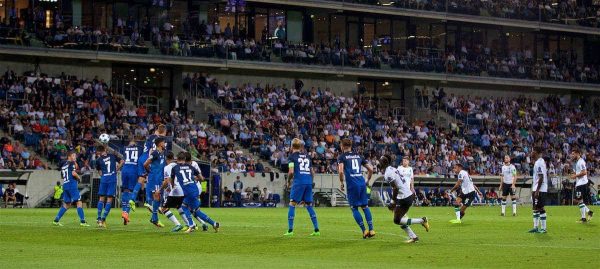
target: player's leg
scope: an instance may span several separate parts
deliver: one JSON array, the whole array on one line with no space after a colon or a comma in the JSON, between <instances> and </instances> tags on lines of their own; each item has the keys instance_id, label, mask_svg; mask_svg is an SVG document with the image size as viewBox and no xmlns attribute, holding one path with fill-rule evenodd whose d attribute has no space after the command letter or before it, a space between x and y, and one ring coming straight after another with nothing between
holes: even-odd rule
<instances>
[{"instance_id":1,"label":"player's leg","mask_svg":"<svg viewBox=\"0 0 600 269\"><path fill-rule=\"evenodd\" d=\"M452 220L449 221L452 223L460 223L461 221L461 210L460 210L462 202L462 197L457 197L454 203L454 210L456 218Z\"/></svg>"},{"instance_id":2,"label":"player's leg","mask_svg":"<svg viewBox=\"0 0 600 269\"><path fill-rule=\"evenodd\" d=\"M178 212L180 216L184 222L188 229L190 227L195 227L195 222L194 224L193 218L189 209L188 209L186 204L184 203L179 209L178 207ZM186 211L187 208L187 213Z\"/></svg>"},{"instance_id":3,"label":"player's leg","mask_svg":"<svg viewBox=\"0 0 600 269\"><path fill-rule=\"evenodd\" d=\"M394 209L394 218L393 220L396 225L400 225L403 230L405 231L409 238L405 243L414 243L418 241L418 237L410 227L412 223L413 219L409 219L405 216L408 211L410 207L405 204L403 200L398 200Z\"/></svg>"},{"instance_id":4,"label":"player's leg","mask_svg":"<svg viewBox=\"0 0 600 269\"><path fill-rule=\"evenodd\" d=\"M517 198L515 192L515 188L514 190L511 186L510 191L510 192L512 207L512 215L515 216L516 216L517 212Z\"/></svg>"},{"instance_id":5,"label":"player's leg","mask_svg":"<svg viewBox=\"0 0 600 269\"><path fill-rule=\"evenodd\" d=\"M181 207L180 208L181 212L183 212L184 216L184 221L185 219L188 226L188 229L184 232L189 233L190 233L196 230L196 226L193 220L192 211L191 213L190 205L194 205L195 201L193 201L198 199L196 197L192 195L193 196L185 196Z\"/></svg>"},{"instance_id":6,"label":"player's leg","mask_svg":"<svg viewBox=\"0 0 600 269\"><path fill-rule=\"evenodd\" d=\"M360 191L360 197L361 207L364 214L365 219L367 223L368 229L368 237L372 237L375 236L375 231L374 231L372 214L370 208L368 207L368 203L369 197L367 193L366 186Z\"/></svg>"},{"instance_id":7,"label":"player's leg","mask_svg":"<svg viewBox=\"0 0 600 269\"><path fill-rule=\"evenodd\" d=\"M541 227L538 231L538 233L546 233L547 231L547 225L546 227L547 221L547 215L544 206L542 206L539 211L539 219L540 227Z\"/></svg>"},{"instance_id":8,"label":"player's leg","mask_svg":"<svg viewBox=\"0 0 600 269\"><path fill-rule=\"evenodd\" d=\"M589 185L587 185L585 189L586 189L586 192L584 194L583 199L587 209L587 221L591 221L591 220L593 217L593 213L594 213L589 207L594 204L592 202L592 197L590 191Z\"/></svg>"},{"instance_id":9,"label":"player's leg","mask_svg":"<svg viewBox=\"0 0 600 269\"><path fill-rule=\"evenodd\" d=\"M293 184L291 188L290 193L290 201L288 207L288 231L283 235L286 236L292 236L294 235L293 230L294 229L295 209L296 207L298 202L302 201L303 195L303 189L301 189L301 186Z\"/></svg>"},{"instance_id":10,"label":"player's leg","mask_svg":"<svg viewBox=\"0 0 600 269\"><path fill-rule=\"evenodd\" d=\"M220 227L220 223L213 220L210 217L200 210L200 205L198 200L197 199L189 205L190 209L194 212L194 216L201 219L211 225L215 231L216 232L218 232Z\"/></svg>"},{"instance_id":11,"label":"player's leg","mask_svg":"<svg viewBox=\"0 0 600 269\"><path fill-rule=\"evenodd\" d=\"M85 227L89 227L90 225L86 222L83 208L82 207L82 203L79 198L76 203L77 209L77 213L79 217L80 221L80 226Z\"/></svg>"},{"instance_id":12,"label":"player's leg","mask_svg":"<svg viewBox=\"0 0 600 269\"><path fill-rule=\"evenodd\" d=\"M364 235L366 231L366 227L365 229L363 218L358 209L359 206L355 205L351 205L351 209L353 217L360 228L362 233L363 233L363 237L367 238Z\"/></svg>"},{"instance_id":13,"label":"player's leg","mask_svg":"<svg viewBox=\"0 0 600 269\"><path fill-rule=\"evenodd\" d=\"M586 198L586 194L589 195L589 190L586 185L576 186L576 199L578 203L578 206L580 211L581 217L580 222L584 223L588 221L587 216L589 211L590 211L586 204L587 200Z\"/></svg>"},{"instance_id":14,"label":"player's leg","mask_svg":"<svg viewBox=\"0 0 600 269\"><path fill-rule=\"evenodd\" d=\"M170 208L175 207L173 208L178 208L181 206L182 200L181 200L177 197L169 196L165 201L161 210L162 214L163 214L175 225L173 229L172 228L172 232L176 232L180 231L183 227L179 221L171 211Z\"/></svg>"},{"instance_id":15,"label":"player's leg","mask_svg":"<svg viewBox=\"0 0 600 269\"><path fill-rule=\"evenodd\" d=\"M153 183L154 184L149 184L148 183L147 188L152 188L152 197L153 195L152 204L152 211L151 222L156 225L158 222L158 212L160 205L160 197L161 195L160 190L158 185Z\"/></svg>"},{"instance_id":16,"label":"player's leg","mask_svg":"<svg viewBox=\"0 0 600 269\"><path fill-rule=\"evenodd\" d=\"M305 203L306 208L310 218L313 225L313 233L311 233L311 236L320 236L320 234L317 217L316 213L313 206L313 197L312 186L307 184L304 188L302 201L306 202Z\"/></svg>"},{"instance_id":17,"label":"player's leg","mask_svg":"<svg viewBox=\"0 0 600 269\"><path fill-rule=\"evenodd\" d=\"M99 194L99 199L97 205L97 223L100 227L101 221L102 213L105 207L106 195L108 187L107 183L103 182L102 181L99 185L98 196Z\"/></svg>"},{"instance_id":18,"label":"player's leg","mask_svg":"<svg viewBox=\"0 0 600 269\"><path fill-rule=\"evenodd\" d=\"M102 224L102 225L105 229L106 225L106 219L109 214L111 210L114 197L113 195L108 195L106 198L106 202L104 208L104 209L101 220Z\"/></svg>"},{"instance_id":19,"label":"player's leg","mask_svg":"<svg viewBox=\"0 0 600 269\"><path fill-rule=\"evenodd\" d=\"M138 193L142 187L147 178L147 172L144 166L144 164L148 157L148 153L142 153L138 160L137 167L137 176L138 174L137 182L133 188L131 198L134 203L137 202ZM146 202L147 203L152 199L147 199ZM145 193L147 193L146 197L148 198L148 192Z\"/></svg>"},{"instance_id":20,"label":"player's leg","mask_svg":"<svg viewBox=\"0 0 600 269\"><path fill-rule=\"evenodd\" d=\"M531 233L536 233L538 230L539 225L540 215L538 204L540 199L539 200L539 196L537 197L532 197L532 201L533 205L532 210L533 208L533 228L527 232Z\"/></svg>"},{"instance_id":21,"label":"player's leg","mask_svg":"<svg viewBox=\"0 0 600 269\"><path fill-rule=\"evenodd\" d=\"M66 212L70 206L70 204L72 201L72 199L69 190L64 190L63 195L63 203L61 207L60 207L56 216L53 222L54 225L57 226L63 226L60 222L60 220L62 217Z\"/></svg>"},{"instance_id":22,"label":"player's leg","mask_svg":"<svg viewBox=\"0 0 600 269\"><path fill-rule=\"evenodd\" d=\"M506 210L507 198L508 192L507 194L507 189L505 185L503 185L502 189L501 212L501 216L505 216Z\"/></svg>"}]
</instances>

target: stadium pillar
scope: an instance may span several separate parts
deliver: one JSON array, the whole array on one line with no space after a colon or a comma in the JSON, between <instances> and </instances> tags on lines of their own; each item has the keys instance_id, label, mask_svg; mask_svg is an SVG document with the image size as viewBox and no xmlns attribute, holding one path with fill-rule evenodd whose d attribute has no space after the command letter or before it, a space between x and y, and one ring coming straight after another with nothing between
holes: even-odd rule
<instances>
[{"instance_id":1,"label":"stadium pillar","mask_svg":"<svg viewBox=\"0 0 600 269\"><path fill-rule=\"evenodd\" d=\"M72 0L72 25L77 26L81 26L82 24L82 0Z\"/></svg>"}]
</instances>

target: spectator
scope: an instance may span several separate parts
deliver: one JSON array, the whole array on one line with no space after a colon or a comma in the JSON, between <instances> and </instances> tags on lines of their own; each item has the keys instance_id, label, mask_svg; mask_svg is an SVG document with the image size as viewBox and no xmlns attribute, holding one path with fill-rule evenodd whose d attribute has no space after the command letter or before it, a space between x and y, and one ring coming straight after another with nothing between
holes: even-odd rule
<instances>
[{"instance_id":1,"label":"spectator","mask_svg":"<svg viewBox=\"0 0 600 269\"><path fill-rule=\"evenodd\" d=\"M54 192L50 205L51 209L53 207L55 202L59 207L61 206L61 202L60 202L62 197L63 189L61 184L60 181L57 181L55 186L54 187Z\"/></svg>"},{"instance_id":2,"label":"spectator","mask_svg":"<svg viewBox=\"0 0 600 269\"><path fill-rule=\"evenodd\" d=\"M224 187L223 192L224 202L229 202L233 201L233 192L226 187Z\"/></svg>"},{"instance_id":3,"label":"spectator","mask_svg":"<svg viewBox=\"0 0 600 269\"><path fill-rule=\"evenodd\" d=\"M17 205L17 199L16 195L18 192L18 190L16 188L16 184L14 183L10 183L9 185L8 183L8 187L4 192L4 197L3 197L5 208L7 208L9 202L13 202L13 207L16 207Z\"/></svg>"},{"instance_id":4,"label":"spectator","mask_svg":"<svg viewBox=\"0 0 600 269\"><path fill-rule=\"evenodd\" d=\"M236 178L236 179L233 184L234 194L234 201L236 204L236 206L241 207L242 201L243 184L238 175Z\"/></svg>"}]
</instances>

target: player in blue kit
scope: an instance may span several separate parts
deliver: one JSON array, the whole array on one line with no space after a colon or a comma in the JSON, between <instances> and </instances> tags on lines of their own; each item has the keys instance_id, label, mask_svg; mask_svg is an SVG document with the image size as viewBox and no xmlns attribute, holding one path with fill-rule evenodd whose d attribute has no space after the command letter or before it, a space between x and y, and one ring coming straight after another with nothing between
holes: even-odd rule
<instances>
[{"instance_id":1,"label":"player in blue kit","mask_svg":"<svg viewBox=\"0 0 600 269\"><path fill-rule=\"evenodd\" d=\"M80 226L87 227L91 226L85 221L84 213L80 199L80 194L78 188L78 182L80 178L76 171L77 170L76 157L76 152L69 152L67 156L67 160L61 165L61 175L63 182L62 189L63 187L63 206L59 209L58 213L53 222L54 226L64 226L60 222L60 220L65 213L74 202L77 207L77 212L80 219Z\"/></svg>"},{"instance_id":2,"label":"player in blue kit","mask_svg":"<svg viewBox=\"0 0 600 269\"><path fill-rule=\"evenodd\" d=\"M212 226L217 233L220 227L220 223L213 220L200 210L200 202L197 197L200 195L198 187L196 185L196 180L200 179L201 177L199 170L194 168L191 163L185 160L191 160L191 155L187 152L180 152L177 157L177 165L174 166L170 174L172 186L180 186L184 194L183 203L181 207L184 213L188 228L185 232L188 233L194 232L196 229L195 223L193 222L192 215L206 222Z\"/></svg>"},{"instance_id":3,"label":"player in blue kit","mask_svg":"<svg viewBox=\"0 0 600 269\"><path fill-rule=\"evenodd\" d=\"M154 140L155 149L149 151L149 157L144 163L144 167L148 174L148 180L146 185L146 189L152 191L152 214L150 222L161 229L164 225L158 221L158 212L160 204L161 194L161 188L164 178L164 168L166 164L165 157L165 140L163 137L159 137Z\"/></svg>"},{"instance_id":4,"label":"player in blue kit","mask_svg":"<svg viewBox=\"0 0 600 269\"><path fill-rule=\"evenodd\" d=\"M155 138L162 137L166 136L167 130L165 125L159 124L153 134L149 135L145 141L143 150L141 154L138 159L138 182L134 187L131 194L130 201L130 206L135 209L135 203L137 199L138 193L142 186L147 180L147 173L146 169L144 165L149 156L150 150L155 149ZM146 186L146 198L144 206L150 211L152 211L152 206L148 203L153 200L152 194L152 190Z\"/></svg>"},{"instance_id":5,"label":"player in blue kit","mask_svg":"<svg viewBox=\"0 0 600 269\"><path fill-rule=\"evenodd\" d=\"M338 170L341 187L341 190L344 191L344 180L346 181L347 187L347 197L355 220L361 229L362 230L364 239L375 236L375 232L373 229L373 224L372 215L368 203L369 197L367 191L367 184L371 179L373 172L372 166L365 161L361 156L352 151L352 141L348 139L343 139L341 144L342 152L338 159ZM357 208L361 207L364 213L368 226L368 230L365 229L363 218ZM368 171L367 181L366 182L362 172L363 165Z\"/></svg>"},{"instance_id":6,"label":"player in blue kit","mask_svg":"<svg viewBox=\"0 0 600 269\"><path fill-rule=\"evenodd\" d=\"M122 183L121 187L122 193L121 199L122 207L122 212L121 214L125 225L129 224L129 213L132 208L129 202L134 199L131 195L136 185L138 178L137 165L137 161L139 156L141 152L138 146L133 139L129 144L129 145L124 148L122 152L124 159L124 164L121 173L121 179Z\"/></svg>"},{"instance_id":7,"label":"player in blue kit","mask_svg":"<svg viewBox=\"0 0 600 269\"><path fill-rule=\"evenodd\" d=\"M314 230L311 234L311 236L320 236L317 217L312 204L313 202L313 191L312 193L313 176L314 172L311 165L311 160L309 156L301 152L304 143L298 138L294 138L291 143L292 147L292 153L289 157L289 166L287 187L291 186L290 197L290 201L288 211L288 230L283 236L294 236L293 228L295 215L295 207L300 203L304 203L313 224ZM293 178L293 184L289 183Z\"/></svg>"},{"instance_id":8,"label":"player in blue kit","mask_svg":"<svg viewBox=\"0 0 600 269\"><path fill-rule=\"evenodd\" d=\"M123 164L123 161L116 155L107 153L107 148L103 145L97 146L96 152L98 156L96 160L96 167L100 174L100 184L98 192L99 198L97 209L98 209L97 220L98 227L102 228L106 228L106 224L105 221L111 209L113 200L116 194L117 182L117 172Z\"/></svg>"}]
</instances>

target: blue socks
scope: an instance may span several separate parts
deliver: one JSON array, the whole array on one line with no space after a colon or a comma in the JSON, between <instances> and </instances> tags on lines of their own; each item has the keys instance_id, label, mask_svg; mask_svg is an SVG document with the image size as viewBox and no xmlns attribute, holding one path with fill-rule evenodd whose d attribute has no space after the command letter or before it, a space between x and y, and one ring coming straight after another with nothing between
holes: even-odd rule
<instances>
[{"instance_id":1,"label":"blue socks","mask_svg":"<svg viewBox=\"0 0 600 269\"><path fill-rule=\"evenodd\" d=\"M104 208L104 202L100 201L98 201L97 206L97 220L100 220L102 215L102 212Z\"/></svg>"},{"instance_id":2,"label":"blue socks","mask_svg":"<svg viewBox=\"0 0 600 269\"><path fill-rule=\"evenodd\" d=\"M77 207L77 213L80 219L80 221L81 223L85 223L84 211L83 208L79 207Z\"/></svg>"},{"instance_id":3,"label":"blue socks","mask_svg":"<svg viewBox=\"0 0 600 269\"><path fill-rule=\"evenodd\" d=\"M358 210L358 208L357 207L353 207L351 208L353 215L353 216L355 220L361 229L364 234L365 228L362 216Z\"/></svg>"},{"instance_id":4,"label":"blue socks","mask_svg":"<svg viewBox=\"0 0 600 269\"><path fill-rule=\"evenodd\" d=\"M373 229L373 224L372 215L369 207L365 207L364 209L363 207L363 213L364 211L365 218L367 222L369 230L372 231Z\"/></svg>"},{"instance_id":5,"label":"blue socks","mask_svg":"<svg viewBox=\"0 0 600 269\"><path fill-rule=\"evenodd\" d=\"M213 226L215 225L215 222L209 217L204 213L198 209L195 213L195 216L199 218Z\"/></svg>"},{"instance_id":6,"label":"blue socks","mask_svg":"<svg viewBox=\"0 0 600 269\"><path fill-rule=\"evenodd\" d=\"M189 227L194 227L195 225L190 211L188 207L186 206L180 208L180 214L188 226Z\"/></svg>"},{"instance_id":7,"label":"blue socks","mask_svg":"<svg viewBox=\"0 0 600 269\"><path fill-rule=\"evenodd\" d=\"M59 222L62 217L67 210L68 209L63 206L61 206L54 221L57 222Z\"/></svg>"},{"instance_id":8,"label":"blue socks","mask_svg":"<svg viewBox=\"0 0 600 269\"><path fill-rule=\"evenodd\" d=\"M292 232L293 230L295 214L295 206L291 206L291 204L288 209L288 232Z\"/></svg>"},{"instance_id":9,"label":"blue socks","mask_svg":"<svg viewBox=\"0 0 600 269\"><path fill-rule=\"evenodd\" d=\"M138 181L135 186L129 198L129 199L135 201L133 202L137 202L137 197L139 192L141 188L141 185ZM147 199L146 203L148 201Z\"/></svg>"},{"instance_id":10,"label":"blue socks","mask_svg":"<svg viewBox=\"0 0 600 269\"><path fill-rule=\"evenodd\" d=\"M112 204L111 202L107 202L105 205L104 209L104 213L102 217L102 220L105 220L109 213L111 209Z\"/></svg>"},{"instance_id":11,"label":"blue socks","mask_svg":"<svg viewBox=\"0 0 600 269\"><path fill-rule=\"evenodd\" d=\"M158 222L158 210L160 202L158 201L154 201L153 199L152 204L152 215L151 220L154 222Z\"/></svg>"},{"instance_id":12,"label":"blue socks","mask_svg":"<svg viewBox=\"0 0 600 269\"><path fill-rule=\"evenodd\" d=\"M129 213L130 210L129 205L130 197L130 193L128 192L123 192L121 197L121 201L122 211Z\"/></svg>"},{"instance_id":13,"label":"blue socks","mask_svg":"<svg viewBox=\"0 0 600 269\"><path fill-rule=\"evenodd\" d=\"M308 212L314 228L315 232L318 232L319 230L319 228L316 214L313 206L307 206L306 208Z\"/></svg>"}]
</instances>

